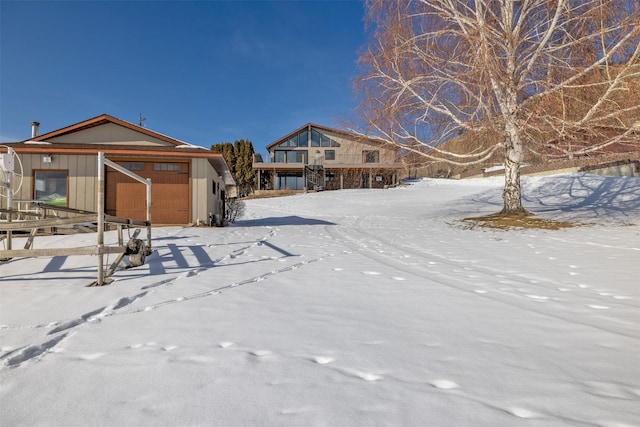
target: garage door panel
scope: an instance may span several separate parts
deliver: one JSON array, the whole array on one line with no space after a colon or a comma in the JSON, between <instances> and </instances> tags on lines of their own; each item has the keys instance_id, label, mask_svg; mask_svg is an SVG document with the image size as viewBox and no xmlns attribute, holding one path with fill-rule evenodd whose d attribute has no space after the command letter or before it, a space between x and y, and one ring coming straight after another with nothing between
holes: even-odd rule
<instances>
[{"instance_id":1,"label":"garage door panel","mask_svg":"<svg viewBox=\"0 0 640 427\"><path fill-rule=\"evenodd\" d=\"M181 171L171 170L154 170L154 162L144 162L144 170L134 170L133 172L145 178L150 178L152 182L152 222L158 224L187 224L190 220L190 200L188 163L180 164ZM146 220L146 186L116 171L108 171L106 183L106 201L105 206L108 214L142 220Z\"/></svg>"}]
</instances>

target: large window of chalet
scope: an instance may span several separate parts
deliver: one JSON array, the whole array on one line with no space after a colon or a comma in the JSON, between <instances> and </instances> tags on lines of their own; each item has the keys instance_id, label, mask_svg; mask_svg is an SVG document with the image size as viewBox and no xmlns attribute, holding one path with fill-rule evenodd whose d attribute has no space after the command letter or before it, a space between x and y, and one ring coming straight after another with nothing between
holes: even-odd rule
<instances>
[{"instance_id":1,"label":"large window of chalet","mask_svg":"<svg viewBox=\"0 0 640 427\"><path fill-rule=\"evenodd\" d=\"M278 150L277 149L274 153L274 162L277 163L284 163L285 161L286 155L286 151Z\"/></svg>"},{"instance_id":2,"label":"large window of chalet","mask_svg":"<svg viewBox=\"0 0 640 427\"><path fill-rule=\"evenodd\" d=\"M67 206L68 171L64 170L34 170L34 199L49 204L60 206Z\"/></svg>"},{"instance_id":3,"label":"large window of chalet","mask_svg":"<svg viewBox=\"0 0 640 427\"><path fill-rule=\"evenodd\" d=\"M308 150L275 150L274 153L274 163L308 163Z\"/></svg>"},{"instance_id":4,"label":"large window of chalet","mask_svg":"<svg viewBox=\"0 0 640 427\"><path fill-rule=\"evenodd\" d=\"M287 151L287 163L307 163L308 159L308 157L307 150L297 150L295 151Z\"/></svg>"},{"instance_id":5,"label":"large window of chalet","mask_svg":"<svg viewBox=\"0 0 640 427\"><path fill-rule=\"evenodd\" d=\"M309 131L305 130L301 132L280 143L278 147L308 147L308 132Z\"/></svg>"},{"instance_id":6,"label":"large window of chalet","mask_svg":"<svg viewBox=\"0 0 640 427\"><path fill-rule=\"evenodd\" d=\"M279 173L276 179L276 189L300 190L304 189L303 177L301 172L290 172L286 173Z\"/></svg>"},{"instance_id":7,"label":"large window of chalet","mask_svg":"<svg viewBox=\"0 0 640 427\"><path fill-rule=\"evenodd\" d=\"M379 151L377 150L363 150L363 163L379 163Z\"/></svg>"},{"instance_id":8,"label":"large window of chalet","mask_svg":"<svg viewBox=\"0 0 640 427\"><path fill-rule=\"evenodd\" d=\"M325 150L325 160L335 160L335 150Z\"/></svg>"},{"instance_id":9,"label":"large window of chalet","mask_svg":"<svg viewBox=\"0 0 640 427\"><path fill-rule=\"evenodd\" d=\"M340 144L335 141L327 136L321 133L314 129L311 129L311 147L340 147Z\"/></svg>"}]
</instances>

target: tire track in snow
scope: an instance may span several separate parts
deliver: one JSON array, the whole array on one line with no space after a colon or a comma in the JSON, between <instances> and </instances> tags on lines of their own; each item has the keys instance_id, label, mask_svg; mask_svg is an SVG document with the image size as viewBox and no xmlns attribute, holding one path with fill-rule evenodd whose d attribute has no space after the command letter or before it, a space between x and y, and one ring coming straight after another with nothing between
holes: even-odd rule
<instances>
[{"instance_id":1,"label":"tire track in snow","mask_svg":"<svg viewBox=\"0 0 640 427\"><path fill-rule=\"evenodd\" d=\"M408 248L397 244L393 241L382 239L376 235L364 229L360 224L368 217L359 217L354 225L347 228L366 236L370 239L377 241L381 246L393 248L400 252L404 252L428 262L431 265L436 265L432 258L437 259L437 263L454 268L461 268L466 271L471 271L472 268L463 264L470 263L473 267L473 272L484 275L492 279L502 279L497 281L500 283L508 279L516 283L525 286L533 287L544 292L557 292L549 287L535 284L545 281L545 283L555 286L559 292L567 292L567 285L561 282L551 281L547 278L533 277L529 277L522 274L512 274L508 277L504 275L504 271L489 267L480 265L472 261L457 260L435 253L426 253L412 248ZM623 296L616 296L612 295L615 305L635 309L640 309L640 305L622 302L627 298ZM552 298L536 295L524 295L532 299L546 300ZM340 238L347 235L347 233L339 234L334 234L327 230L335 239L340 240ZM410 267L416 266L411 263L406 263L400 260L399 262ZM393 267L395 265L387 263L386 265ZM576 266L570 265L569 268L576 268ZM580 288L588 288L588 286L580 286ZM356 243L359 248L364 247ZM433 271L428 271L431 273L437 273ZM352 238L351 241L358 241ZM562 239L555 238L557 241Z\"/></svg>"},{"instance_id":2,"label":"tire track in snow","mask_svg":"<svg viewBox=\"0 0 640 427\"><path fill-rule=\"evenodd\" d=\"M477 294L476 289L470 288L468 283L462 278L431 270L420 264L410 263L396 260L390 261L388 257L369 247L370 242L374 241L379 242L380 246L391 247L400 252L409 253L427 263L431 260L430 256L437 258L439 263L455 268L461 268L461 262L454 261L439 255L429 255L401 246L363 230L361 224L367 217L359 217L351 226L325 227L326 232L337 242L341 242L350 249L378 263L397 270L399 263L407 267L403 272L408 272L422 279L426 279L441 285L467 293ZM605 332L633 339L640 340L640 333L630 333L612 328L608 328L599 322L594 324L576 320L574 313L569 312L565 315L558 313L553 313L548 310L541 310L529 304L521 297L526 295L514 295L499 289L481 293L482 297L506 305L573 324L596 329ZM474 266L473 272L485 277L491 282L496 282L496 279L510 279L517 283L524 283L522 278L517 276L506 277L501 273L499 278L494 270L479 266ZM549 289L526 281L526 286L535 287L549 293ZM362 239L352 236L354 232L367 237L368 244L361 243ZM631 305L617 302L616 305L635 308ZM589 302L582 304L589 307ZM635 332L631 327L626 329ZM504 297L512 298L507 301ZM529 298L529 300L536 301L535 299Z\"/></svg>"}]
</instances>

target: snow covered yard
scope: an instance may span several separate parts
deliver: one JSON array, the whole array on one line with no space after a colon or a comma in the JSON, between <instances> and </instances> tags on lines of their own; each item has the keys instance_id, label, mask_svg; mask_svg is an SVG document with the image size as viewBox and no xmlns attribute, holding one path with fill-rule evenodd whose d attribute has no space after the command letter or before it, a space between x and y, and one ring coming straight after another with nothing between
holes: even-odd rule
<instances>
[{"instance_id":1,"label":"snow covered yard","mask_svg":"<svg viewBox=\"0 0 640 427\"><path fill-rule=\"evenodd\" d=\"M525 207L541 216L591 224L570 229L503 231L465 228L459 219L500 210L501 178L459 181L425 180L403 188L384 190L348 190L248 201L246 218L227 228L154 228L154 252L143 267L118 271L113 284L100 288L84 287L95 278L95 257L60 257L14 260L0 265L0 425L56 425L375 426L640 426L640 179L575 175L524 178ZM36 238L36 247L94 246L95 234Z\"/></svg>"}]
</instances>

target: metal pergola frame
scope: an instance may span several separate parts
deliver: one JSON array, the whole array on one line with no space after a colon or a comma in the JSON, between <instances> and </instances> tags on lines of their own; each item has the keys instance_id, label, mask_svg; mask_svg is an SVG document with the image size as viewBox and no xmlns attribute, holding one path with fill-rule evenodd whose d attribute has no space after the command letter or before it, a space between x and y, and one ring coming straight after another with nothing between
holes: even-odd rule
<instances>
[{"instance_id":1,"label":"metal pergola frame","mask_svg":"<svg viewBox=\"0 0 640 427\"><path fill-rule=\"evenodd\" d=\"M19 212L11 209L12 190L9 184L7 209L2 211L8 215L8 221L0 224L0 231L6 231L6 250L0 250L0 260L6 260L17 257L59 256L86 255L94 255L98 257L97 268L97 280L90 285L100 286L110 283L113 279L108 279L115 271L124 256L129 253L128 245L124 242L122 228L146 227L146 243L141 249L148 255L152 253L151 232L151 180L143 178L110 160L106 159L103 152L98 152L98 173L97 212L88 212L65 208L60 210L76 213L78 216L67 218L46 218L13 222L12 217ZM141 183L146 185L146 221L135 220L113 216L105 214L105 169L106 165L124 174ZM58 248L36 249L32 248L33 241L38 229L68 225L78 225L97 222L97 243L95 247L83 248ZM118 231L118 246L104 246L104 230L106 224L116 224ZM23 249L12 249L12 231L31 230L27 243ZM105 274L104 267L104 255L114 253L120 254ZM45 208L55 210L56 206L45 206ZM137 237L139 230L135 231L133 239Z\"/></svg>"}]
</instances>

